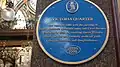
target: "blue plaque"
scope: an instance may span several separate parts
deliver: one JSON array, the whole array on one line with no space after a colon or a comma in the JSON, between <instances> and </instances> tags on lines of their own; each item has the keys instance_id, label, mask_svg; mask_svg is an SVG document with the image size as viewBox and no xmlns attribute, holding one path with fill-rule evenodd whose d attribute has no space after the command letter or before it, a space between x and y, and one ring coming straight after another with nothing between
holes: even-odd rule
<instances>
[{"instance_id":1,"label":"blue plaque","mask_svg":"<svg viewBox=\"0 0 120 67\"><path fill-rule=\"evenodd\" d=\"M109 26L108 21L103 11L94 3L88 0L57 0L51 4L44 10L40 16L39 21L38 21L36 30L37 38L38 41L40 46L45 53L46 54L51 58L61 63L68 64L79 64L87 62L91 60L101 53L104 48L108 40L109 34Z\"/></svg>"}]
</instances>

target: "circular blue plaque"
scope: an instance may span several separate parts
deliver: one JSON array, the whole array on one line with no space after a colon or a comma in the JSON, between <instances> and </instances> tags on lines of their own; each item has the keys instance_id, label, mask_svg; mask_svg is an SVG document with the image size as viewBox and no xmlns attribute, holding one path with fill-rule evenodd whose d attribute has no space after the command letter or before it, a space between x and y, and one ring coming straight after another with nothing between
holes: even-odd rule
<instances>
[{"instance_id":1,"label":"circular blue plaque","mask_svg":"<svg viewBox=\"0 0 120 67\"><path fill-rule=\"evenodd\" d=\"M109 34L109 26L108 21L104 13L97 5L92 2L88 0L63 0L59 1L57 0L51 4L44 10L40 16L39 21L38 21L36 30L37 38L38 41L40 46L45 53L46 54L51 58L61 63L68 64L79 64L84 63L91 60L101 53L100 52L104 49L104 48L108 40Z\"/></svg>"}]
</instances>

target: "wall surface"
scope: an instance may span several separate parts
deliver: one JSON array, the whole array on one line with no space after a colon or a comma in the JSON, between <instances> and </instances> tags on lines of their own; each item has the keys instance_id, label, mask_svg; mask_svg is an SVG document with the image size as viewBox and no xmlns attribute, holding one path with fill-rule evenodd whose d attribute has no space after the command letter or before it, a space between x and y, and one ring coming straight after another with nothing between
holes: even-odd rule
<instances>
[{"instance_id":1,"label":"wall surface","mask_svg":"<svg viewBox=\"0 0 120 67\"><path fill-rule=\"evenodd\" d=\"M120 14L120 0L118 0L118 4L119 12Z\"/></svg>"},{"instance_id":2,"label":"wall surface","mask_svg":"<svg viewBox=\"0 0 120 67\"><path fill-rule=\"evenodd\" d=\"M78 65L67 65L59 63L51 59L43 53L43 52L40 48L38 43L37 42L36 36L34 36L34 40L35 42L33 46L32 62L31 66L34 67L118 67L117 64L116 54L115 43L116 45L115 37L113 31L114 33L114 28L113 23L114 25L113 16L112 8L112 4L111 0L90 0L93 2L97 4L105 13L106 14L109 21L110 29L110 35L109 40L106 47L105 48L101 54L94 59L86 63ZM37 5L37 13L36 17L38 17L40 14L45 8L46 7L52 2L55 0L38 0Z\"/></svg>"}]
</instances>

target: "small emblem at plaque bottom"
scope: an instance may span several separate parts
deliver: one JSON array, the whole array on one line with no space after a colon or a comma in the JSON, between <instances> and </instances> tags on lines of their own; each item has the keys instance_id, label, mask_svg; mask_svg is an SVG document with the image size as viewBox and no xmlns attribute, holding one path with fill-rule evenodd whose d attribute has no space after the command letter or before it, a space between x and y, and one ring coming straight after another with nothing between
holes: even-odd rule
<instances>
[{"instance_id":1,"label":"small emblem at plaque bottom","mask_svg":"<svg viewBox=\"0 0 120 67\"><path fill-rule=\"evenodd\" d=\"M67 49L65 50L67 54L71 55L75 55L80 54L78 53L82 50L81 49L79 46L73 45L71 46L70 46L64 49Z\"/></svg>"}]
</instances>

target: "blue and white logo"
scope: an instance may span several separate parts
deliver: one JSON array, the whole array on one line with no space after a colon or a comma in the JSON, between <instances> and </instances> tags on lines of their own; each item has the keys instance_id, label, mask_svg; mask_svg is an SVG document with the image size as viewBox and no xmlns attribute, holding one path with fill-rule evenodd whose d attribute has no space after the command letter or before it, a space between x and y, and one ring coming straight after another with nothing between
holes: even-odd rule
<instances>
[{"instance_id":1,"label":"blue and white logo","mask_svg":"<svg viewBox=\"0 0 120 67\"><path fill-rule=\"evenodd\" d=\"M67 2L66 7L66 8L69 13L73 13L77 12L79 7L78 3L74 0L71 0Z\"/></svg>"},{"instance_id":2,"label":"blue and white logo","mask_svg":"<svg viewBox=\"0 0 120 67\"><path fill-rule=\"evenodd\" d=\"M80 47L75 45L70 45L72 46L68 46L66 49L66 53L70 55L75 55L80 54L78 53L82 50L81 49Z\"/></svg>"}]
</instances>

